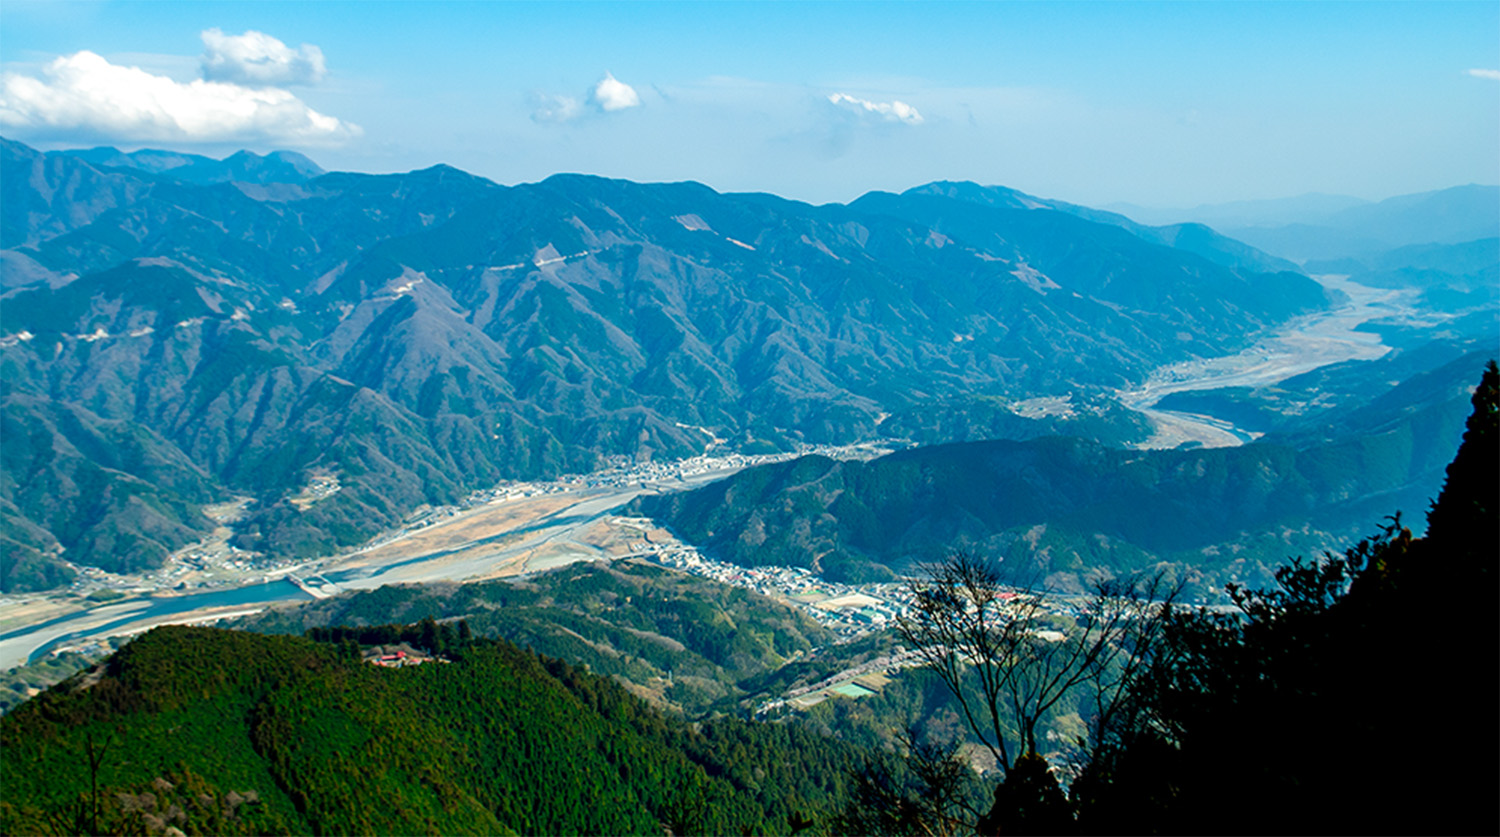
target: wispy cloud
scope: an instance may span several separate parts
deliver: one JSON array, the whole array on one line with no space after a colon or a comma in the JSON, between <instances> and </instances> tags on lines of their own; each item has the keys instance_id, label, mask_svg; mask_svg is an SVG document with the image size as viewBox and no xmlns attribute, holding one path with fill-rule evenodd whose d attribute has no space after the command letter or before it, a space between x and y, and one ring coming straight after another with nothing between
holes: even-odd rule
<instances>
[{"instance_id":1,"label":"wispy cloud","mask_svg":"<svg viewBox=\"0 0 1500 837\"><path fill-rule=\"evenodd\" d=\"M1500 70L1494 69L1489 69L1478 68L1474 69L1470 69L1466 72L1471 76L1494 80L1500 80Z\"/></svg>"},{"instance_id":2,"label":"wispy cloud","mask_svg":"<svg viewBox=\"0 0 1500 837\"><path fill-rule=\"evenodd\" d=\"M602 110L606 112L612 112L640 106L640 98L636 91L629 85L619 81L611 74L606 72L605 77L598 82L592 93L592 101Z\"/></svg>"},{"instance_id":3,"label":"wispy cloud","mask_svg":"<svg viewBox=\"0 0 1500 837\"><path fill-rule=\"evenodd\" d=\"M544 123L564 123L572 120L583 114L583 104L577 99L569 96L555 95L538 92L532 95L534 107L531 116L533 121Z\"/></svg>"},{"instance_id":4,"label":"wispy cloud","mask_svg":"<svg viewBox=\"0 0 1500 837\"><path fill-rule=\"evenodd\" d=\"M137 68L115 65L94 52L82 51L55 59L43 67L38 78L9 72L0 77L0 126L20 133L127 142L270 142L309 146L338 145L362 134L360 127L313 110L288 91L274 87L251 87L220 81L200 80L184 83Z\"/></svg>"},{"instance_id":5,"label":"wispy cloud","mask_svg":"<svg viewBox=\"0 0 1500 837\"><path fill-rule=\"evenodd\" d=\"M865 117L887 122L895 122L910 125L920 124L925 120L917 109L902 101L878 102L862 99L842 93L828 95L827 100L834 106Z\"/></svg>"},{"instance_id":6,"label":"wispy cloud","mask_svg":"<svg viewBox=\"0 0 1500 837\"><path fill-rule=\"evenodd\" d=\"M641 106L640 96L632 86L618 80L607 71L603 78L580 97L538 91L532 95L533 109L530 117L534 122L559 124L572 122L589 114L608 114Z\"/></svg>"},{"instance_id":7,"label":"wispy cloud","mask_svg":"<svg viewBox=\"0 0 1500 837\"><path fill-rule=\"evenodd\" d=\"M217 28L210 28L200 33L205 49L201 58L202 75L205 80L226 82L248 86L315 85L326 75L325 59L319 47L305 43L295 51L278 39L252 29L241 35L227 35Z\"/></svg>"}]
</instances>

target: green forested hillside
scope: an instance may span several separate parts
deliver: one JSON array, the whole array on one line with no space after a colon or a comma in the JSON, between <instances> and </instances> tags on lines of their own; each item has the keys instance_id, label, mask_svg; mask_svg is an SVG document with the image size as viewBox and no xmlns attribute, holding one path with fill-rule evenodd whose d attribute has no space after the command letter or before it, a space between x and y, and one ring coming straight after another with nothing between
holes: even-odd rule
<instances>
[{"instance_id":1,"label":"green forested hillside","mask_svg":"<svg viewBox=\"0 0 1500 837\"><path fill-rule=\"evenodd\" d=\"M727 721L689 725L662 717L615 683L493 640L455 642L449 627L445 661L392 670L362 662L349 640L322 644L303 638L170 626L157 629L120 650L103 666L67 681L2 718L6 795L0 806L0 829L9 834L94 831L156 833L173 826L190 833L594 833L601 834L757 831L789 833L792 817L822 819L844 803L844 784L858 751L797 729Z\"/></svg>"},{"instance_id":2,"label":"green forested hillside","mask_svg":"<svg viewBox=\"0 0 1500 837\"><path fill-rule=\"evenodd\" d=\"M836 635L791 608L753 592L703 578L632 562L564 567L520 581L388 587L275 609L236 621L237 630L332 636L344 626L378 626L390 621L461 620L475 636L504 639L626 683L634 693L691 719L719 712L745 718L764 703L890 653L900 640L891 632L876 633L853 642L839 643ZM914 729L926 740L946 741L952 734L964 732L952 700L933 679L921 671L903 670L877 695L854 700L832 700L790 714L793 723L873 749L897 747L903 730ZM1075 708L1069 703L1056 714L1065 716Z\"/></svg>"},{"instance_id":3,"label":"green forested hillside","mask_svg":"<svg viewBox=\"0 0 1500 837\"><path fill-rule=\"evenodd\" d=\"M253 631L299 634L316 627L463 618L475 635L503 639L635 684L641 693L695 716L717 705L733 708L737 701L763 689L762 675L835 640L835 635L799 612L753 592L685 574L631 562L610 565L588 564L559 569L523 580L465 584L386 587L270 611L241 621L238 626Z\"/></svg>"},{"instance_id":4,"label":"green forested hillside","mask_svg":"<svg viewBox=\"0 0 1500 837\"><path fill-rule=\"evenodd\" d=\"M1086 438L1111 446L1124 446L1149 440L1153 431L1150 421L1141 413L1127 408L1111 396L1096 392L1078 391L1068 396L1066 414L1031 417L1020 416L1009 399L976 396L935 404L921 405L893 413L880 422L879 429L883 436L909 440L918 445L1002 439L1023 440L1052 435L1064 435Z\"/></svg>"}]
</instances>

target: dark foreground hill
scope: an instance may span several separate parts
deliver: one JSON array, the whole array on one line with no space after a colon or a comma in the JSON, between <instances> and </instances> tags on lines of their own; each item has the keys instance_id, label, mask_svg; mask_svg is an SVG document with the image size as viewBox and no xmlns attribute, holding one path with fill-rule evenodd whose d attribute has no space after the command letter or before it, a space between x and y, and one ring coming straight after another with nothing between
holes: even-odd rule
<instances>
[{"instance_id":1,"label":"dark foreground hill","mask_svg":"<svg viewBox=\"0 0 1500 837\"><path fill-rule=\"evenodd\" d=\"M571 175L508 188L445 166L399 175L324 174L295 160L181 161L150 155L46 153L0 140L0 373L4 373L1 589L39 589L67 581L71 564L125 572L153 566L208 526L199 505L237 495L255 498L237 545L277 557L317 554L364 539L423 503L447 503L499 480L592 470L612 455L647 459L696 455L716 438L743 449L865 439L888 413L916 432L926 415L943 415L943 427L996 426L982 397L1022 397L1123 385L1163 363L1238 350L1265 328L1328 303L1321 285L1224 240L1197 241L1192 250L1037 203L918 193L817 207L764 195L721 195L697 183L642 184ZM310 506L289 501L316 475L337 478L340 490ZM967 423L942 407L986 413Z\"/></svg>"},{"instance_id":2,"label":"dark foreground hill","mask_svg":"<svg viewBox=\"0 0 1500 837\"><path fill-rule=\"evenodd\" d=\"M0 831L7 833L162 833L171 827L187 833L420 834L618 834L792 832L794 822L824 818L845 804L844 787L858 751L795 728L720 721L690 725L661 716L613 682L502 642L462 639L458 630L429 621L393 637L440 648L447 660L391 670L362 661L351 638L322 644L301 638L183 627L158 628L124 647L100 667L58 686L0 719L5 757L5 798L0 803Z\"/></svg>"},{"instance_id":3,"label":"dark foreground hill","mask_svg":"<svg viewBox=\"0 0 1500 837\"><path fill-rule=\"evenodd\" d=\"M1094 833L1494 834L1500 826L1493 790L1500 781L1500 722L1495 662L1500 656L1497 572L1500 547L1500 373L1491 361L1475 393L1463 438L1420 539L1393 525L1339 556L1297 561L1277 572L1276 585L1237 593L1238 614L1179 611L1168 623L1166 648L1138 694L1149 721L1120 737L1118 749L1100 755L1073 791L1083 810L1066 829ZM1437 734L1397 732L1406 723L1441 726Z\"/></svg>"}]
</instances>

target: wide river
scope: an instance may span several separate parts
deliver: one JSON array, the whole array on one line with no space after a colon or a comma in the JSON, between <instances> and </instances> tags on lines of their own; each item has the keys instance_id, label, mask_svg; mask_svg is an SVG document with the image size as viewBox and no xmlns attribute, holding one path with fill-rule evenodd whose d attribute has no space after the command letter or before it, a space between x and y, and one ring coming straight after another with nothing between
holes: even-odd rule
<instances>
[{"instance_id":1,"label":"wide river","mask_svg":"<svg viewBox=\"0 0 1500 837\"><path fill-rule=\"evenodd\" d=\"M1325 285L1346 295L1349 301L1337 309L1301 318L1251 349L1234 356L1181 363L1160 369L1139 389L1119 393L1123 403L1148 415L1158 427L1158 434L1143 447L1173 447L1187 440L1210 446L1238 445L1250 440L1251 434L1215 418L1153 409L1156 402L1168 393L1231 386L1256 386L1272 383L1331 363L1379 357L1387 351L1375 335L1353 330L1364 321L1403 312L1398 293L1351 284L1340 277L1318 277ZM311 600L315 597L287 580L279 581L179 595L157 595L119 601L59 616L0 634L0 671L20 665L63 645L143 630L154 625L248 614L276 603ZM694 475L686 482L587 489L570 496L566 507L516 530L491 535L517 535L504 550L483 557L486 564L550 541L565 540L646 490L680 490L730 475L737 467ZM442 562L439 556L424 556L413 560L348 570L330 562L321 575L342 588L372 588L382 584L469 578L486 569L474 561Z\"/></svg>"},{"instance_id":2,"label":"wide river","mask_svg":"<svg viewBox=\"0 0 1500 837\"><path fill-rule=\"evenodd\" d=\"M371 566L358 563L361 552L321 562L320 568L296 571L312 580L323 579L334 583L338 589L371 589L387 584L460 580L484 574L489 568L518 554L550 544L571 542L574 536L643 492L685 490L734 474L740 467L724 467L670 480L560 492L556 496L564 501L558 510L517 524L515 528L488 532L489 539L506 541L505 545L476 559L452 561L442 551ZM182 594L167 593L122 600L50 618L0 634L0 671L30 662L57 648L112 636L135 633L160 624L199 622L250 614L279 603L315 600L315 596L286 578L275 581ZM579 544L575 561L599 556L600 552Z\"/></svg>"},{"instance_id":3,"label":"wide river","mask_svg":"<svg viewBox=\"0 0 1500 837\"><path fill-rule=\"evenodd\" d=\"M1373 319L1405 315L1411 310L1405 301L1411 292L1371 288L1350 282L1343 276L1318 276L1325 287L1343 294L1348 300L1334 309L1299 318L1237 355L1178 363L1156 370L1142 387L1117 393L1122 403L1147 415L1158 428L1157 435L1140 446L1148 448L1169 448L1191 440L1209 447L1235 446L1252 440L1256 435L1214 417L1155 409L1155 403L1170 393L1231 387L1255 387L1269 385L1329 364L1378 358L1389 351L1376 334L1355 330L1359 325Z\"/></svg>"}]
</instances>

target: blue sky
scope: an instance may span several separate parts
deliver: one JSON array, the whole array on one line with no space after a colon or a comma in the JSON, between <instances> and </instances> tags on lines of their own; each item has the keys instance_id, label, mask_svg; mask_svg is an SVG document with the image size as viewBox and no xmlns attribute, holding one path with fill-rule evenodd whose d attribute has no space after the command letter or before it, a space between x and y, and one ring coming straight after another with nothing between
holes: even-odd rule
<instances>
[{"instance_id":1,"label":"blue sky","mask_svg":"<svg viewBox=\"0 0 1500 837\"><path fill-rule=\"evenodd\" d=\"M898 190L936 179L974 180L1093 205L1122 201L1167 207L1328 191L1373 199L1473 182L1500 183L1500 4L1492 2L840 3L162 2L6 2L0 10L0 133L45 148L102 145L177 149L220 156L239 148L300 150L328 169L391 172L447 163L504 183L532 181L566 170L643 180L697 180L724 191L767 191L812 202L847 201L870 189Z\"/></svg>"}]
</instances>

